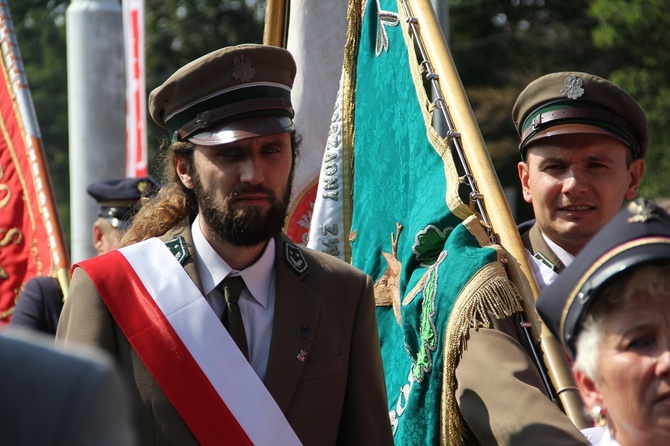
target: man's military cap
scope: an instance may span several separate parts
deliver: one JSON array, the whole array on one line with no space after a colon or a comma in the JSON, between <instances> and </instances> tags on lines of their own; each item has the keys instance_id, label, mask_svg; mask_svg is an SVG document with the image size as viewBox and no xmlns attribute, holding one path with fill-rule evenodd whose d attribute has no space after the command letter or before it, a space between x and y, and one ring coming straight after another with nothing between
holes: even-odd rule
<instances>
[{"instance_id":1,"label":"man's military cap","mask_svg":"<svg viewBox=\"0 0 670 446\"><path fill-rule=\"evenodd\" d=\"M575 259L539 297L536 304L538 312L552 333L561 340L570 355L574 358L576 353L575 348L577 337L582 328L582 322L594 302L598 299L600 291L623 273L641 265L670 263L670 216L659 206L642 198L638 198L621 211L601 229L583 249Z\"/></svg>"},{"instance_id":2,"label":"man's military cap","mask_svg":"<svg viewBox=\"0 0 670 446\"><path fill-rule=\"evenodd\" d=\"M576 72L558 72L545 75L530 83L520 94L513 108L513 119L521 141L519 148L523 159L529 143L538 139L566 134L603 134L619 139L631 148L634 158L644 158L649 144L649 136L645 112L633 98L624 90L603 78L586 73Z\"/></svg>"},{"instance_id":3,"label":"man's military cap","mask_svg":"<svg viewBox=\"0 0 670 446\"><path fill-rule=\"evenodd\" d=\"M111 223L113 227L123 229L127 227L137 210L137 205L140 199L145 196L151 196L160 188L160 184L156 180L150 176L145 177L113 179L105 180L92 183L88 185L87 191L99 204L98 216L107 220Z\"/></svg>"},{"instance_id":4,"label":"man's military cap","mask_svg":"<svg viewBox=\"0 0 670 446\"><path fill-rule=\"evenodd\" d=\"M218 145L252 137L294 131L293 119L294 113L291 101L291 90L296 74L296 64L290 52L279 47L251 44L222 48L194 60L178 70L161 85L151 92L149 99L150 114L157 124L167 129L173 141L188 141L200 145Z\"/></svg>"}]
</instances>

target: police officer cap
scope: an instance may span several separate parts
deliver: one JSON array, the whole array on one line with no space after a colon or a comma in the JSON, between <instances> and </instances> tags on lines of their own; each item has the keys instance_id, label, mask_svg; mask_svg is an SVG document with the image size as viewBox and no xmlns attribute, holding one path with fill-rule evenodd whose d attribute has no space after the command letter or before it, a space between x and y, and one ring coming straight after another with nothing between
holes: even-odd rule
<instances>
[{"instance_id":1,"label":"police officer cap","mask_svg":"<svg viewBox=\"0 0 670 446\"><path fill-rule=\"evenodd\" d=\"M575 357L576 338L581 330L584 318L593 304L599 297L600 291L623 273L641 265L670 263L670 217L663 209L652 202L638 198L621 211L596 234L575 259L539 297L536 304L538 312L550 330L564 345L571 356Z\"/></svg>"},{"instance_id":2,"label":"police officer cap","mask_svg":"<svg viewBox=\"0 0 670 446\"><path fill-rule=\"evenodd\" d=\"M294 113L291 101L291 90L296 73L295 61L288 50L276 47L252 44L243 44L214 51L191 62L178 70L161 85L151 92L149 99L149 109L154 122L167 129L173 141L189 141L195 144L208 146L228 143L242 139L294 131L293 119Z\"/></svg>"},{"instance_id":3,"label":"police officer cap","mask_svg":"<svg viewBox=\"0 0 670 446\"><path fill-rule=\"evenodd\" d=\"M618 139L630 147L634 158L644 158L649 144L649 137L646 116L643 110L627 92L603 78L586 73L576 72L559 72L543 76L530 83L520 94L513 108L513 119L521 141L519 148L523 160L529 142L544 138L566 134L604 134Z\"/></svg>"},{"instance_id":4,"label":"police officer cap","mask_svg":"<svg viewBox=\"0 0 670 446\"><path fill-rule=\"evenodd\" d=\"M105 180L92 183L87 188L88 194L94 198L99 204L98 216L107 220L116 228L125 229L136 212L138 201L144 196L148 196L152 195L160 188L160 184L156 180L150 176L145 177L113 179Z\"/></svg>"}]
</instances>

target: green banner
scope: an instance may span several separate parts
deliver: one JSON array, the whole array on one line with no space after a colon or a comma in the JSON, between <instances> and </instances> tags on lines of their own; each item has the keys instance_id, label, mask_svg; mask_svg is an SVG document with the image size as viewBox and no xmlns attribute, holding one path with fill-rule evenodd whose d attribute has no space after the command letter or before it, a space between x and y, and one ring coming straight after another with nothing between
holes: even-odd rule
<instances>
[{"instance_id":1,"label":"green banner","mask_svg":"<svg viewBox=\"0 0 670 446\"><path fill-rule=\"evenodd\" d=\"M345 98L353 115L348 119L353 146L353 198L350 236L352 263L373 277L378 308L377 314L386 379L390 414L396 445L438 444L462 437L463 426L454 397L455 385L454 373L455 363L471 322L483 305L491 305L498 300L511 311L519 311L518 301L499 261L499 249L491 245L477 218L458 197L458 174L447 143L437 135L430 123L432 119L413 44L409 36L401 3L394 0L368 0L362 16L356 5L350 8L350 22L355 29L350 28L348 41L349 93Z\"/></svg>"}]
</instances>

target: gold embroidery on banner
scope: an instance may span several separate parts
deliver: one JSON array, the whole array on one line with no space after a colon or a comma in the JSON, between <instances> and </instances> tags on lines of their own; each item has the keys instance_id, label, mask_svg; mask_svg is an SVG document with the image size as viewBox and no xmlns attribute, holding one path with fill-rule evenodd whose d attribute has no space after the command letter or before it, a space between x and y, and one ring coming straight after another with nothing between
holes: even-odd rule
<instances>
[{"instance_id":1,"label":"gold embroidery on banner","mask_svg":"<svg viewBox=\"0 0 670 446\"><path fill-rule=\"evenodd\" d=\"M18 245L23 241L23 237L21 231L16 227L8 229L2 228L0 230L0 248L13 244Z\"/></svg>"},{"instance_id":2,"label":"gold embroidery on banner","mask_svg":"<svg viewBox=\"0 0 670 446\"><path fill-rule=\"evenodd\" d=\"M377 306L392 306L396 320L400 326L402 324L399 283L400 279L400 272L402 265L397 256L397 252L398 240L403 228L401 224L396 223L397 230L395 235L391 234L392 253L382 252L383 257L387 260L388 266L381 277L374 285L374 293Z\"/></svg>"},{"instance_id":3,"label":"gold embroidery on banner","mask_svg":"<svg viewBox=\"0 0 670 446\"><path fill-rule=\"evenodd\" d=\"M456 368L462 353L466 348L470 330L477 330L483 328L490 328L493 323L492 318L501 319L522 311L521 298L514 284L508 279L500 262L492 262L484 266L475 274L461 291L450 314L444 342L443 371L443 381L441 402L442 424L442 433L444 444L464 444L465 422L460 412L456 397L456 393L458 384L455 376Z\"/></svg>"},{"instance_id":4,"label":"gold embroidery on banner","mask_svg":"<svg viewBox=\"0 0 670 446\"><path fill-rule=\"evenodd\" d=\"M11 190L9 186L8 185L3 183L4 184L0 184L0 209L6 207L10 200L12 196Z\"/></svg>"}]
</instances>

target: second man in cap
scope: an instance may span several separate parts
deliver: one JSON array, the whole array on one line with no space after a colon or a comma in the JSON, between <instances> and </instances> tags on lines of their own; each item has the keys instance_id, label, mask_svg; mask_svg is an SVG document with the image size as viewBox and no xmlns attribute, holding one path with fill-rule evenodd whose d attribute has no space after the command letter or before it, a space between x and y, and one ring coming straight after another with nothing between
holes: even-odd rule
<instances>
[{"instance_id":1,"label":"second man in cap","mask_svg":"<svg viewBox=\"0 0 670 446\"><path fill-rule=\"evenodd\" d=\"M521 237L530 254L535 275L541 289L549 284L586 244L621 208L624 201L633 199L636 195L644 169L644 160L649 144L646 116L643 110L627 92L603 78L582 72L559 72L543 76L530 83L519 96L513 108L513 117L520 139L521 161L518 168L524 200L532 204L537 223Z\"/></svg>"}]
</instances>

